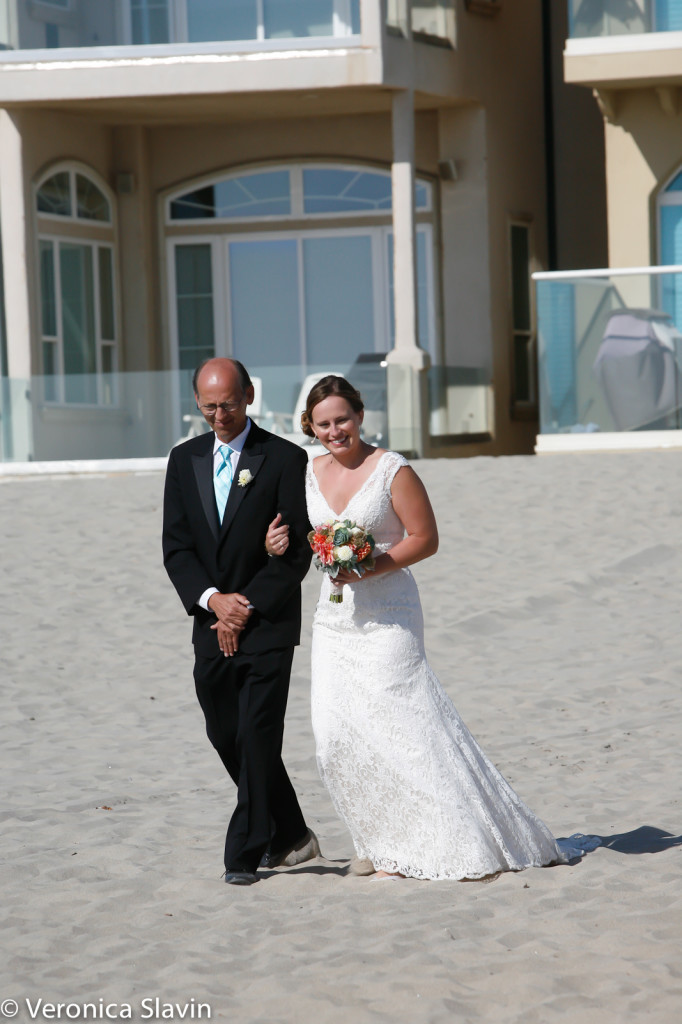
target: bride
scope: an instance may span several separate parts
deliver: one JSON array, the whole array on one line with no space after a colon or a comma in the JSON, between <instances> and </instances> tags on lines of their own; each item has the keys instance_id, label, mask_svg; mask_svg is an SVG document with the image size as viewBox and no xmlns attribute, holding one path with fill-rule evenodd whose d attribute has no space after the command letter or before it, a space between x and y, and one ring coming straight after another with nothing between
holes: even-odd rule
<instances>
[{"instance_id":1,"label":"bride","mask_svg":"<svg viewBox=\"0 0 682 1024\"><path fill-rule=\"evenodd\" d=\"M304 434L317 437L328 453L309 463L306 480L307 511L312 525L347 518L371 532L375 539L375 569L361 577L342 570L333 582L325 573L313 624L311 705L318 766L335 808L350 831L358 857L371 861L377 878L476 879L504 871L569 861L585 851L574 844L562 848L541 820L523 803L475 742L427 662L424 649L422 612L417 587L408 566L434 554L439 546L436 522L424 485L402 455L370 446L359 436L364 413L360 395L343 377L326 376L311 390L301 421ZM283 555L288 545L288 528L278 515L269 528L266 545L271 555ZM343 603L332 603L328 597L343 586Z\"/></svg>"}]
</instances>

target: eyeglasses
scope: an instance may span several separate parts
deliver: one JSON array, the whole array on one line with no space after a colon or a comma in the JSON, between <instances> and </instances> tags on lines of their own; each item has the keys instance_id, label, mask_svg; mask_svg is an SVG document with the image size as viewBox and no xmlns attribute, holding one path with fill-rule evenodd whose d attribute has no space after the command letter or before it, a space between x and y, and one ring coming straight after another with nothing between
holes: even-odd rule
<instances>
[{"instance_id":1,"label":"eyeglasses","mask_svg":"<svg viewBox=\"0 0 682 1024\"><path fill-rule=\"evenodd\" d=\"M198 407L206 417L212 417L216 415L219 409L226 414L230 414L236 412L241 406L243 402L225 402L217 404L198 405Z\"/></svg>"}]
</instances>

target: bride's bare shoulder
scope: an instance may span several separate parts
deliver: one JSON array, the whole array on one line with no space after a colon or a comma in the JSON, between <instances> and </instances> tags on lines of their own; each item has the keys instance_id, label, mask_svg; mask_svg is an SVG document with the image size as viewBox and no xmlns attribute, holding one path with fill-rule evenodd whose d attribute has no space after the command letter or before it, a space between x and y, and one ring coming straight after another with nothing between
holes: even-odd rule
<instances>
[{"instance_id":1,"label":"bride's bare shoulder","mask_svg":"<svg viewBox=\"0 0 682 1024\"><path fill-rule=\"evenodd\" d=\"M320 470L324 471L324 466L331 461L331 455L327 452L325 455L317 456L311 460L309 464L312 472L316 478L319 478Z\"/></svg>"},{"instance_id":2,"label":"bride's bare shoulder","mask_svg":"<svg viewBox=\"0 0 682 1024\"><path fill-rule=\"evenodd\" d=\"M377 448L368 455L365 461L365 464L374 468L388 452L388 449Z\"/></svg>"}]
</instances>

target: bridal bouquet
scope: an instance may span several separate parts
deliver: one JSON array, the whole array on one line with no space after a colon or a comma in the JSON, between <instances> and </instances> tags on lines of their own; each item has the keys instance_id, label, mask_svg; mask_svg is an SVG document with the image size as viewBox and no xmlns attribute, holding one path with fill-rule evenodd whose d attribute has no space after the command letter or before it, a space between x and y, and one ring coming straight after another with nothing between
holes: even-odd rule
<instances>
[{"instance_id":1,"label":"bridal bouquet","mask_svg":"<svg viewBox=\"0 0 682 1024\"><path fill-rule=\"evenodd\" d=\"M374 560L372 554L375 544L373 536L363 528L349 520L328 521L317 527L308 534L308 539L315 556L315 566L335 579L341 569L353 571L360 577L374 568ZM342 590L330 594L330 602L339 603L343 602Z\"/></svg>"}]
</instances>

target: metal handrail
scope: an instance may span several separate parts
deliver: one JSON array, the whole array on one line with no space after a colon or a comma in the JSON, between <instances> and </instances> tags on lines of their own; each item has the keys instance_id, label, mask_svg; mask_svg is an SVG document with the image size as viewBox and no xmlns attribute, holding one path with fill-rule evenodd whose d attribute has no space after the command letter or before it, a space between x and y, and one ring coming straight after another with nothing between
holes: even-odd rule
<instances>
[{"instance_id":1,"label":"metal handrail","mask_svg":"<svg viewBox=\"0 0 682 1024\"><path fill-rule=\"evenodd\" d=\"M535 272L531 275L533 280L565 280L584 279L598 277L631 276L647 274L653 274L658 275L670 273L682 273L682 265L674 265L664 266L658 265L656 266L629 268L603 268L587 270L563 271L541 271Z\"/></svg>"}]
</instances>

